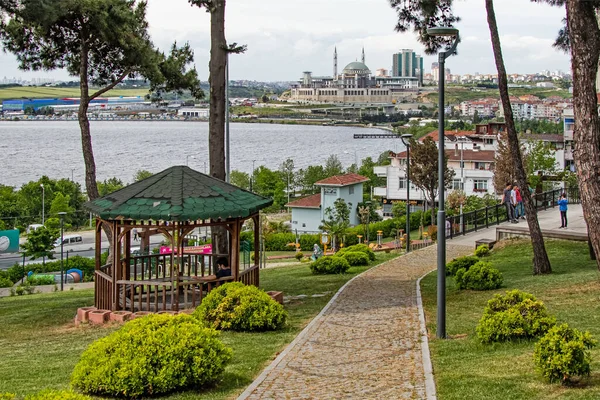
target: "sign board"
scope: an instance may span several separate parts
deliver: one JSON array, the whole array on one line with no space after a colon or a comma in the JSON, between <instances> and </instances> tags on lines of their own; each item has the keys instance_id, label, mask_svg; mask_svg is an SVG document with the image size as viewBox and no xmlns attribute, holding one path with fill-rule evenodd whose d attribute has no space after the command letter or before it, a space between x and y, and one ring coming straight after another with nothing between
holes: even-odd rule
<instances>
[{"instance_id":1,"label":"sign board","mask_svg":"<svg viewBox=\"0 0 600 400\"><path fill-rule=\"evenodd\" d=\"M184 254L211 254L212 252L212 244L205 244L207 245L197 246L192 246L184 247ZM161 246L160 249L160 254L171 254L172 252L171 247L167 246ZM177 251L174 252L177 253Z\"/></svg>"},{"instance_id":2,"label":"sign board","mask_svg":"<svg viewBox=\"0 0 600 400\"><path fill-rule=\"evenodd\" d=\"M0 232L0 253L4 253L19 252L19 230L5 230Z\"/></svg>"}]
</instances>

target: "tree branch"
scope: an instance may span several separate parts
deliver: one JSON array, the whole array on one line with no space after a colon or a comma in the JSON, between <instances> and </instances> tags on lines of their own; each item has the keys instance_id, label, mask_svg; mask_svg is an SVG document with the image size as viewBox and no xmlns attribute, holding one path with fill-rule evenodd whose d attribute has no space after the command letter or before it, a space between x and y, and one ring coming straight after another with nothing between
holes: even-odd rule
<instances>
[{"instance_id":1,"label":"tree branch","mask_svg":"<svg viewBox=\"0 0 600 400\"><path fill-rule=\"evenodd\" d=\"M110 90L114 88L118 83L122 82L125 77L126 77L132 72L129 70L125 70L117 79L107 86L103 88L92 94L89 98L90 101L100 96Z\"/></svg>"}]
</instances>

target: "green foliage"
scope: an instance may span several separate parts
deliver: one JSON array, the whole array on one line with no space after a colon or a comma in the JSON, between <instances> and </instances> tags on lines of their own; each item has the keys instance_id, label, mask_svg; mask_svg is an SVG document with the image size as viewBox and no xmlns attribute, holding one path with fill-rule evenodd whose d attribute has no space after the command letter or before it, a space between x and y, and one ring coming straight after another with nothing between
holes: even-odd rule
<instances>
[{"instance_id":1,"label":"green foliage","mask_svg":"<svg viewBox=\"0 0 600 400\"><path fill-rule=\"evenodd\" d=\"M139 169L135 174L133 178L135 183L136 182L143 180L152 176L154 174L153 173L147 170Z\"/></svg>"},{"instance_id":2,"label":"green foliage","mask_svg":"<svg viewBox=\"0 0 600 400\"><path fill-rule=\"evenodd\" d=\"M349 251L342 254L339 256L345 258L348 262L350 266L365 266L369 265L369 257L366 253L357 251Z\"/></svg>"},{"instance_id":3,"label":"green foliage","mask_svg":"<svg viewBox=\"0 0 600 400\"><path fill-rule=\"evenodd\" d=\"M453 260L446 264L446 275L451 276L455 276L459 269L464 269L468 271L470 267L480 261L476 256L462 256L464 257L459 257Z\"/></svg>"},{"instance_id":4,"label":"green foliage","mask_svg":"<svg viewBox=\"0 0 600 400\"><path fill-rule=\"evenodd\" d=\"M391 211L394 218L399 218L406 215L406 202L402 201L396 201L392 204L392 208Z\"/></svg>"},{"instance_id":5,"label":"green foliage","mask_svg":"<svg viewBox=\"0 0 600 400\"><path fill-rule=\"evenodd\" d=\"M45 257L52 259L54 256L53 250L55 246L54 244L59 236L59 232L47 228L43 226L29 233L27 240L22 246L25 256L33 259Z\"/></svg>"},{"instance_id":6,"label":"green foliage","mask_svg":"<svg viewBox=\"0 0 600 400\"><path fill-rule=\"evenodd\" d=\"M299 261L301 261L303 259L304 255L302 252L297 252L294 257Z\"/></svg>"},{"instance_id":7,"label":"green foliage","mask_svg":"<svg viewBox=\"0 0 600 400\"><path fill-rule=\"evenodd\" d=\"M256 331L277 330L285 325L287 318L287 313L281 304L272 299L266 292L252 285L245 285L240 282L231 282L220 286L210 292L194 312L195 317L216 329L251 332Z\"/></svg>"},{"instance_id":8,"label":"green foliage","mask_svg":"<svg viewBox=\"0 0 600 400\"><path fill-rule=\"evenodd\" d=\"M74 387L87 393L100 395L132 397L162 394L190 387L198 387L217 380L232 357L231 351L219 339L219 333L212 329L204 327L198 320L188 315L179 315L175 316L160 314L136 319L127 323L120 329L107 336L92 343L83 353L72 374L71 382Z\"/></svg>"},{"instance_id":9,"label":"green foliage","mask_svg":"<svg viewBox=\"0 0 600 400\"><path fill-rule=\"evenodd\" d=\"M482 244L477 247L475 251L475 256L480 258L488 256L490 252L489 246L486 244Z\"/></svg>"},{"instance_id":10,"label":"green foliage","mask_svg":"<svg viewBox=\"0 0 600 400\"><path fill-rule=\"evenodd\" d=\"M499 288L503 282L503 276L497 269L492 267L490 263L479 261L467 270L463 268L457 270L455 277L455 281L458 289L460 290L464 289L477 290L491 290Z\"/></svg>"},{"instance_id":11,"label":"green foliage","mask_svg":"<svg viewBox=\"0 0 600 400\"><path fill-rule=\"evenodd\" d=\"M113 177L97 183L98 189L99 194L101 197L121 189L125 186L123 182L119 178Z\"/></svg>"},{"instance_id":12,"label":"green foliage","mask_svg":"<svg viewBox=\"0 0 600 400\"><path fill-rule=\"evenodd\" d=\"M5 277L0 277L0 288L5 288L12 287L14 283L9 279Z\"/></svg>"},{"instance_id":13,"label":"green foliage","mask_svg":"<svg viewBox=\"0 0 600 400\"><path fill-rule=\"evenodd\" d=\"M350 267L349 262L345 258L338 256L324 256L311 263L310 267L312 274L343 274L347 272Z\"/></svg>"},{"instance_id":14,"label":"green foliage","mask_svg":"<svg viewBox=\"0 0 600 400\"><path fill-rule=\"evenodd\" d=\"M47 275L31 275L31 276L27 278L27 282L31 285L37 286L42 285L51 285L55 283L55 280L53 276Z\"/></svg>"},{"instance_id":15,"label":"green foliage","mask_svg":"<svg viewBox=\"0 0 600 400\"><path fill-rule=\"evenodd\" d=\"M533 338L544 334L556 323L556 319L548 313L543 303L530 294L517 290L507 291L505 295L497 294L489 300L483 314L476 329L477 335L483 343L499 342Z\"/></svg>"},{"instance_id":16,"label":"green foliage","mask_svg":"<svg viewBox=\"0 0 600 400\"><path fill-rule=\"evenodd\" d=\"M597 342L592 338L590 332L582 332L576 329L569 327L566 323L552 327L536 344L534 354L534 363L538 371L550 382L560 382L564 385L569 383L572 377L581 376L589 376L590 372L591 356L590 349L596 346Z\"/></svg>"},{"instance_id":17,"label":"green foliage","mask_svg":"<svg viewBox=\"0 0 600 400\"><path fill-rule=\"evenodd\" d=\"M47 389L35 394L26 396L24 400L91 400L93 399L89 396L70 391L62 390L53 390Z\"/></svg>"},{"instance_id":18,"label":"green foliage","mask_svg":"<svg viewBox=\"0 0 600 400\"><path fill-rule=\"evenodd\" d=\"M51 206L49 211L49 215L56 216L57 219L59 219L58 214L60 212L65 212L68 214L64 216L64 222L70 223L72 214L75 210L71 205L70 195L64 195L59 192L55 194L54 198L51 203Z\"/></svg>"},{"instance_id":19,"label":"green foliage","mask_svg":"<svg viewBox=\"0 0 600 400\"><path fill-rule=\"evenodd\" d=\"M16 400L16 395L12 393L0 393L0 400Z\"/></svg>"},{"instance_id":20,"label":"green foliage","mask_svg":"<svg viewBox=\"0 0 600 400\"><path fill-rule=\"evenodd\" d=\"M325 177L329 177L343 174L343 166L337 155L331 154L327 159L325 163L324 171Z\"/></svg>"},{"instance_id":21,"label":"green foliage","mask_svg":"<svg viewBox=\"0 0 600 400\"><path fill-rule=\"evenodd\" d=\"M15 263L15 264L6 270L6 277L13 282L16 282L22 278L24 273L23 268L19 263Z\"/></svg>"},{"instance_id":22,"label":"green foliage","mask_svg":"<svg viewBox=\"0 0 600 400\"><path fill-rule=\"evenodd\" d=\"M312 165L304 169L299 169L297 181L301 187L302 193L304 195L312 194L320 192L320 187L315 186L315 183L320 180L327 178L325 171L322 165Z\"/></svg>"},{"instance_id":23,"label":"green foliage","mask_svg":"<svg viewBox=\"0 0 600 400\"><path fill-rule=\"evenodd\" d=\"M237 170L232 170L231 173L230 180L231 184L239 187L246 190L250 190L250 176L248 173L239 171Z\"/></svg>"},{"instance_id":24,"label":"green foliage","mask_svg":"<svg viewBox=\"0 0 600 400\"><path fill-rule=\"evenodd\" d=\"M337 255L341 256L342 255L349 252L359 252L363 253L367 255L370 261L374 261L376 257L374 252L365 244L354 244L356 245L349 246L344 248L337 252Z\"/></svg>"},{"instance_id":25,"label":"green foliage","mask_svg":"<svg viewBox=\"0 0 600 400\"><path fill-rule=\"evenodd\" d=\"M347 233L349 226L349 220L351 203L346 203L341 197L334 201L334 208L328 207L325 211L325 219L319 227L319 229L328 232L331 236L331 246L335 248L339 247L343 238Z\"/></svg>"},{"instance_id":26,"label":"green foliage","mask_svg":"<svg viewBox=\"0 0 600 400\"><path fill-rule=\"evenodd\" d=\"M71 256L68 260L64 259L63 262L63 270L66 271L73 268L80 269L83 273L85 278L94 276L95 264L95 259L78 256ZM60 260L49 262L44 264L40 263L28 264L24 267L26 271L32 271L35 273L57 272L61 270ZM18 276L17 280L20 279L23 269L20 265L15 265L13 274ZM101 257L102 265L106 263L107 252L104 252Z\"/></svg>"}]
</instances>

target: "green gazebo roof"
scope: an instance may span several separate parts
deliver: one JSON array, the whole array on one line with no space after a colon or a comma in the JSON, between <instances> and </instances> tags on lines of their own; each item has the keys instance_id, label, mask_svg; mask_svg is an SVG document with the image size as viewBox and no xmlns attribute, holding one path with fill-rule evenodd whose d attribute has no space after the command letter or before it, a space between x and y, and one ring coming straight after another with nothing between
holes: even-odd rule
<instances>
[{"instance_id":1,"label":"green gazebo roof","mask_svg":"<svg viewBox=\"0 0 600 400\"><path fill-rule=\"evenodd\" d=\"M120 219L177 221L194 220L240 218L247 217L272 204L272 200L244 190L220 180L193 170L185 166L174 166L143 180L102 197L84 204L85 207L103 219Z\"/></svg>"}]
</instances>

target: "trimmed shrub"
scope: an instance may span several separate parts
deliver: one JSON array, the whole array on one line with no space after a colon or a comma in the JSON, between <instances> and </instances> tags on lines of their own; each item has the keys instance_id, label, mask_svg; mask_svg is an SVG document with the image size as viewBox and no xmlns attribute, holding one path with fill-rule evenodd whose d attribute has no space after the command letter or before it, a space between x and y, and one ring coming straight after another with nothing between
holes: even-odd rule
<instances>
[{"instance_id":1,"label":"trimmed shrub","mask_svg":"<svg viewBox=\"0 0 600 400\"><path fill-rule=\"evenodd\" d=\"M6 288L11 287L13 286L13 282L7 278L4 278L0 277L0 288Z\"/></svg>"},{"instance_id":2,"label":"trimmed shrub","mask_svg":"<svg viewBox=\"0 0 600 400\"><path fill-rule=\"evenodd\" d=\"M483 343L498 342L533 338L543 335L556 323L556 319L548 313L543 303L530 294L517 290L507 291L505 295L498 294L488 301L487 305L476 329L477 335Z\"/></svg>"},{"instance_id":3,"label":"trimmed shrub","mask_svg":"<svg viewBox=\"0 0 600 400\"><path fill-rule=\"evenodd\" d=\"M188 315L175 315L158 314L136 319L127 323L120 329L105 337L95 341L84 351L72 374L71 381L72 385L86 393L111 396L136 397L162 394L190 387L198 387L217 380L230 360L233 352L220 341L218 331L205 327L196 319Z\"/></svg>"},{"instance_id":4,"label":"trimmed shrub","mask_svg":"<svg viewBox=\"0 0 600 400\"><path fill-rule=\"evenodd\" d=\"M49 390L44 390L35 394L26 396L24 400L91 400L93 399L89 396L70 391L62 390Z\"/></svg>"},{"instance_id":5,"label":"trimmed shrub","mask_svg":"<svg viewBox=\"0 0 600 400\"><path fill-rule=\"evenodd\" d=\"M193 316L216 329L239 331L262 331L279 329L285 325L287 318L287 313L281 304L272 299L267 293L255 286L244 284L240 282L230 282L222 285L211 291L206 297L201 304L194 312Z\"/></svg>"},{"instance_id":6,"label":"trimmed shrub","mask_svg":"<svg viewBox=\"0 0 600 400\"><path fill-rule=\"evenodd\" d=\"M480 258L488 256L490 252L489 246L486 244L482 244L478 246L475 251L475 256L479 257Z\"/></svg>"},{"instance_id":7,"label":"trimmed shrub","mask_svg":"<svg viewBox=\"0 0 600 400\"><path fill-rule=\"evenodd\" d=\"M47 275L33 275L27 278L27 282L31 285L37 286L42 285L50 285L55 284L55 280L53 276Z\"/></svg>"},{"instance_id":8,"label":"trimmed shrub","mask_svg":"<svg viewBox=\"0 0 600 400\"><path fill-rule=\"evenodd\" d=\"M446 275L450 276L454 276L459 269L464 269L468 271L470 267L479 262L478 258L474 256L462 256L464 257L459 257L453 260L446 264Z\"/></svg>"},{"instance_id":9,"label":"trimmed shrub","mask_svg":"<svg viewBox=\"0 0 600 400\"><path fill-rule=\"evenodd\" d=\"M340 256L324 256L311 263L310 267L312 274L342 274L346 272L350 267L350 265L346 259Z\"/></svg>"},{"instance_id":10,"label":"trimmed shrub","mask_svg":"<svg viewBox=\"0 0 600 400\"><path fill-rule=\"evenodd\" d=\"M347 251L349 252L345 252L340 256L347 260L350 266L365 266L369 265L369 258L367 254L362 252L354 251Z\"/></svg>"},{"instance_id":11,"label":"trimmed shrub","mask_svg":"<svg viewBox=\"0 0 600 400\"><path fill-rule=\"evenodd\" d=\"M535 347L534 356L534 362L537 370L550 382L560 382L564 385L569 383L572 377L579 376L590 376L590 370L591 356L590 349L596 346L596 342L587 331L583 333L576 329L570 327L566 324L561 324L553 327L539 340Z\"/></svg>"},{"instance_id":12,"label":"trimmed shrub","mask_svg":"<svg viewBox=\"0 0 600 400\"><path fill-rule=\"evenodd\" d=\"M299 261L301 261L303 259L304 255L302 252L297 252L294 257Z\"/></svg>"},{"instance_id":13,"label":"trimmed shrub","mask_svg":"<svg viewBox=\"0 0 600 400\"><path fill-rule=\"evenodd\" d=\"M351 246L340 249L336 254L336 255L340 256L348 252L360 252L365 253L370 261L374 261L376 258L375 253L365 244L357 244Z\"/></svg>"},{"instance_id":14,"label":"trimmed shrub","mask_svg":"<svg viewBox=\"0 0 600 400\"><path fill-rule=\"evenodd\" d=\"M503 282L503 277L499 270L493 268L490 263L479 261L467 270L462 268L457 271L455 277L455 282L459 290L465 289L476 290L491 290L499 288Z\"/></svg>"}]
</instances>

